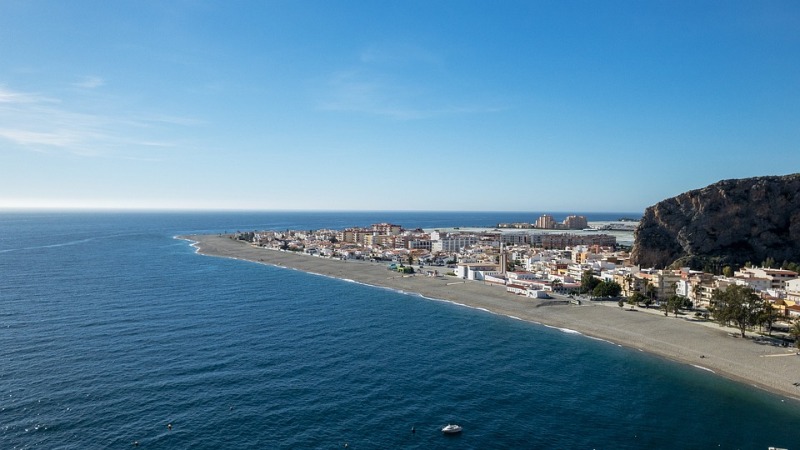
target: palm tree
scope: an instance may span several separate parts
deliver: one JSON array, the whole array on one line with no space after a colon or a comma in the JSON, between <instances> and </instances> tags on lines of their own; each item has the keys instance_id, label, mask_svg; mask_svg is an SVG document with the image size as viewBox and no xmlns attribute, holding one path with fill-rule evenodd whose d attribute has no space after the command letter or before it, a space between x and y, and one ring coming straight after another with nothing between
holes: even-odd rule
<instances>
[{"instance_id":1,"label":"palm tree","mask_svg":"<svg viewBox=\"0 0 800 450\"><path fill-rule=\"evenodd\" d=\"M695 306L699 304L700 297L700 293L702 289L701 287L701 283L698 283L693 286L692 291L694 298L694 304Z\"/></svg>"},{"instance_id":2,"label":"palm tree","mask_svg":"<svg viewBox=\"0 0 800 450\"><path fill-rule=\"evenodd\" d=\"M646 308L649 308L654 302L657 295L657 289L651 281L647 281L644 287L644 296L643 301Z\"/></svg>"},{"instance_id":3,"label":"palm tree","mask_svg":"<svg viewBox=\"0 0 800 450\"><path fill-rule=\"evenodd\" d=\"M769 302L765 302L764 307L758 319L760 327L766 325L768 333L771 337L774 322L778 319L778 313L775 307Z\"/></svg>"},{"instance_id":4,"label":"palm tree","mask_svg":"<svg viewBox=\"0 0 800 450\"><path fill-rule=\"evenodd\" d=\"M630 296L632 294L634 285L633 280L633 276L630 274L628 274L624 276L625 289L625 294L626 296Z\"/></svg>"}]
</instances>

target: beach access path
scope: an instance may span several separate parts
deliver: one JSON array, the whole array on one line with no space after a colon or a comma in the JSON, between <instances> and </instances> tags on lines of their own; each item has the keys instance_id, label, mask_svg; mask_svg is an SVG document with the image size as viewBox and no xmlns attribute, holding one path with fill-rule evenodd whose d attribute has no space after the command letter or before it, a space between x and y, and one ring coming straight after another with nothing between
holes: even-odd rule
<instances>
[{"instance_id":1,"label":"beach access path","mask_svg":"<svg viewBox=\"0 0 800 450\"><path fill-rule=\"evenodd\" d=\"M451 276L404 275L386 269L386 264L361 261L345 261L256 247L225 235L193 235L178 237L193 242L199 253L211 256L239 259L333 277L422 295L429 298L447 300L455 303L557 328L572 330L630 348L634 348L716 373L721 376L780 394L800 401L800 356L795 348L780 347L748 338L743 340L735 329L694 323L691 319L670 317L627 308L611 307L593 302L583 302L579 305L528 298L507 293L504 287L459 279Z\"/></svg>"}]
</instances>

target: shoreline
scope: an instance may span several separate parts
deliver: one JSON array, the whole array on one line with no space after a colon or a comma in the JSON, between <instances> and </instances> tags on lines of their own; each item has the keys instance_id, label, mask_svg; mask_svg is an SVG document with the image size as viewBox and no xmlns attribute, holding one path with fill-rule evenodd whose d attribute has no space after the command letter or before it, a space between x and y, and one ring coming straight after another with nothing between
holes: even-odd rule
<instances>
[{"instance_id":1,"label":"shoreline","mask_svg":"<svg viewBox=\"0 0 800 450\"><path fill-rule=\"evenodd\" d=\"M384 264L359 261L342 261L255 247L247 243L231 239L226 235L188 235L175 238L190 241L201 255L236 259L281 267L420 296L429 300L443 301L557 329L563 332L580 334L590 338L649 353L792 399L800 401L800 387L793 384L800 382L800 356L795 348L783 348L731 336L731 329L671 316L605 305L600 302L589 302L582 305L556 305L507 293L503 287L444 276L436 278L419 275L404 275L386 270Z\"/></svg>"}]
</instances>

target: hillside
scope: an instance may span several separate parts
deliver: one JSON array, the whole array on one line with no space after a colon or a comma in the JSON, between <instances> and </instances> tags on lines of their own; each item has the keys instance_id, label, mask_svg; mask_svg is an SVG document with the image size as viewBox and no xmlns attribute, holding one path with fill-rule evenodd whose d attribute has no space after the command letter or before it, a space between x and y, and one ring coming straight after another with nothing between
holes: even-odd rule
<instances>
[{"instance_id":1,"label":"hillside","mask_svg":"<svg viewBox=\"0 0 800 450\"><path fill-rule=\"evenodd\" d=\"M634 234L632 261L644 267L688 266L699 269L712 269L727 265L739 266L748 261L758 264L770 257L777 261L800 261L800 174L726 180L664 200L648 208Z\"/></svg>"}]
</instances>

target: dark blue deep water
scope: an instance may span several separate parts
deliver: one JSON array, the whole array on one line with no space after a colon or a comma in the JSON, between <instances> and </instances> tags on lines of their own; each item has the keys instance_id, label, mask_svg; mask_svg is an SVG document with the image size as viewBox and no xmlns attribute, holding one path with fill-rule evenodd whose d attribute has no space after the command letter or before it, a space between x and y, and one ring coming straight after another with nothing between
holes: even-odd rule
<instances>
[{"instance_id":1,"label":"dark blue deep water","mask_svg":"<svg viewBox=\"0 0 800 450\"><path fill-rule=\"evenodd\" d=\"M668 448L765 449L771 445L800 449L800 404L689 367L585 337L441 302L290 270L195 254L189 243L172 238L177 234L262 229L342 227L388 221L411 227L494 225L498 222L534 221L538 214L497 213L272 213L157 214L131 213L0 213L0 448L83 449L122 448L177 449L343 448L358 449L514 448L623 449ZM455 437L443 436L438 429L450 422L461 424L465 432ZM612 220L627 214L590 215L590 220Z\"/></svg>"}]
</instances>

